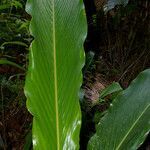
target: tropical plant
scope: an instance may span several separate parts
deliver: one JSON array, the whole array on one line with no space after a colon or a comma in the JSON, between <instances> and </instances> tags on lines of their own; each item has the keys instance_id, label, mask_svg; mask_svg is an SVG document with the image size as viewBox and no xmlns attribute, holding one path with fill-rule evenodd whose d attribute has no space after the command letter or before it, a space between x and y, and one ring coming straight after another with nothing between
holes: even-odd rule
<instances>
[{"instance_id":1,"label":"tropical plant","mask_svg":"<svg viewBox=\"0 0 150 150\"><path fill-rule=\"evenodd\" d=\"M19 8L23 8L23 4L24 6L25 4L24 0L1 0L0 5L0 12L4 10L6 10L10 11L14 8L13 7L17 9Z\"/></svg>"},{"instance_id":2,"label":"tropical plant","mask_svg":"<svg viewBox=\"0 0 150 150\"><path fill-rule=\"evenodd\" d=\"M81 121L81 114L78 96L79 90L82 80L81 71L84 63L83 46L83 42L86 30L84 9L81 0L73 0L75 1L68 0L64 1L50 0L43 0L39 1L35 0L29 0L27 4L27 12L32 15L32 19L30 29L35 39L32 44L30 52L30 61L28 74L26 78L25 93L28 99L27 106L33 117L32 139L33 143L33 148L41 150L79 149L79 136ZM136 149L144 140L149 130L149 120L148 116L150 112L150 91L149 93L150 86L149 84L150 80L150 69L143 72L134 80L129 88L119 93L113 102L108 112L97 126L97 132L91 139L88 145L88 148L94 150L111 150L132 149Z\"/></svg>"},{"instance_id":3,"label":"tropical plant","mask_svg":"<svg viewBox=\"0 0 150 150\"><path fill-rule=\"evenodd\" d=\"M30 62L28 75L26 80L25 93L27 97L27 104L29 111L34 115L33 124L33 143L34 149L44 150L63 149L79 149L79 136L81 121L81 117L80 106L78 98L78 94L82 81L81 71L84 63L83 44L84 39L86 34L85 14L83 4L80 0L73 0L75 1L68 0L64 1L50 0L44 0L40 1L34 0L29 0L27 4L27 12L32 15L31 28L30 28L35 40L33 41L30 53Z\"/></svg>"},{"instance_id":4,"label":"tropical plant","mask_svg":"<svg viewBox=\"0 0 150 150\"><path fill-rule=\"evenodd\" d=\"M25 65L24 67L20 67L23 65L26 58L25 54L29 52L28 51L29 43L31 42L32 38L31 38L28 30L29 22L27 19L20 17L22 16L21 12L23 11L23 7L25 6L25 2L22 0L2 0L0 3L0 65L10 65L18 68L25 71ZM19 57L20 57L24 58L20 61L19 62L17 61Z\"/></svg>"},{"instance_id":5,"label":"tropical plant","mask_svg":"<svg viewBox=\"0 0 150 150\"><path fill-rule=\"evenodd\" d=\"M150 124L149 126L150 121L149 117L150 111L150 90L149 92L150 87L149 82L150 84L150 69L148 69L139 74L137 78L133 81L129 87L118 95L113 101L107 114L102 118L97 126L97 131L96 133L91 139L88 146L88 149L95 150L93 149L104 150L124 150L122 149L136 150L141 144L150 131Z\"/></svg>"}]
</instances>

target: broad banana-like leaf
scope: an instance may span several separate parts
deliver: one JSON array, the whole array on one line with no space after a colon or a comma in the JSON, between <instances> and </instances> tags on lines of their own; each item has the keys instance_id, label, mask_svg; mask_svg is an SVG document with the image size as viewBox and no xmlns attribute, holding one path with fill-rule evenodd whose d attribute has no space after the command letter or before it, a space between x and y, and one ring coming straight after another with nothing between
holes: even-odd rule
<instances>
[{"instance_id":1,"label":"broad banana-like leaf","mask_svg":"<svg viewBox=\"0 0 150 150\"><path fill-rule=\"evenodd\" d=\"M30 53L30 61L28 74L26 78L25 93L27 97L27 106L29 110L33 116L33 130L32 128L33 145L34 149L39 150L73 150L79 148L79 133L81 121L81 115L78 94L82 80L82 75L81 71L84 63L83 42L85 38L86 34L86 27L85 14L83 4L81 0L28 0L26 8L27 12L32 15L32 19L30 27L31 32L34 37L31 48Z\"/></svg>"},{"instance_id":2,"label":"broad banana-like leaf","mask_svg":"<svg viewBox=\"0 0 150 150\"><path fill-rule=\"evenodd\" d=\"M88 149L91 150L136 150L139 146L144 140L150 129L150 69L149 69L139 74L139 75L131 84L129 87L116 97L116 98L113 102L111 107L109 110L108 114L105 115L100 122L97 127L97 129L96 133L90 140L88 145Z\"/></svg>"},{"instance_id":3,"label":"broad banana-like leaf","mask_svg":"<svg viewBox=\"0 0 150 150\"><path fill-rule=\"evenodd\" d=\"M104 11L106 12L112 9L117 5L125 5L123 6L127 5L129 0L108 0L105 6L104 7Z\"/></svg>"}]
</instances>

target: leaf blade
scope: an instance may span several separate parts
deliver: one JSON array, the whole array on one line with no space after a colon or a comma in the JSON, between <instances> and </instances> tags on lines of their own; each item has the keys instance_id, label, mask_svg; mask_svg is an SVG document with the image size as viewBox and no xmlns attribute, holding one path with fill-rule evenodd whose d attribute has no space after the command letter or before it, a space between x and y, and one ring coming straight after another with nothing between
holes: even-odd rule
<instances>
[{"instance_id":1,"label":"leaf blade","mask_svg":"<svg viewBox=\"0 0 150 150\"><path fill-rule=\"evenodd\" d=\"M106 96L115 92L122 91L123 90L119 83L118 82L114 82L111 84L103 90L102 91L100 94L100 98L104 98Z\"/></svg>"},{"instance_id":2,"label":"leaf blade","mask_svg":"<svg viewBox=\"0 0 150 150\"><path fill-rule=\"evenodd\" d=\"M34 117L33 124L33 143L34 149L77 149L79 146L79 132L81 121L81 115L79 102L78 97L78 93L81 83L81 70L84 62L83 49L83 42L85 35L86 28L85 23L85 16L83 16L83 5L80 0L72 1L68 0L62 3L61 1L57 0L45 0L39 1L33 0L29 0L27 5L27 9L32 15L33 18L31 22L31 31L34 36L35 40L33 41L30 53L30 63L28 75L26 81L25 92L28 99L27 104L28 108Z\"/></svg>"},{"instance_id":3,"label":"leaf blade","mask_svg":"<svg viewBox=\"0 0 150 150\"><path fill-rule=\"evenodd\" d=\"M129 88L122 92L114 101L112 105L114 105L109 109L109 113L105 116L104 117L98 126L97 131L97 132L94 137L90 140L89 145L89 149L95 148L96 149L104 149L111 150L115 149L119 150L124 149L129 149L133 150L138 148L140 144L141 144L148 133L150 129L150 121L149 117L150 111L150 91L149 93L150 85L149 86L150 78L150 69L148 69L141 73L132 83L129 87Z\"/></svg>"}]
</instances>

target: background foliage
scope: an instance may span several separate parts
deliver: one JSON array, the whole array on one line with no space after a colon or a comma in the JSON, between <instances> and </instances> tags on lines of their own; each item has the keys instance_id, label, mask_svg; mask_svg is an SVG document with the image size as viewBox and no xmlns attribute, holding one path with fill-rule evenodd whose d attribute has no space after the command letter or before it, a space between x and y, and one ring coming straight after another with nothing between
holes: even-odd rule
<instances>
[{"instance_id":1,"label":"background foliage","mask_svg":"<svg viewBox=\"0 0 150 150\"><path fill-rule=\"evenodd\" d=\"M25 98L23 90L24 84L25 70L27 66L28 61L27 56L28 52L28 48L32 38L29 33L28 29L30 17L24 10L26 1L20 0L1 0L0 3L0 90L0 145L0 149L23 149L26 140L24 140L30 129L31 116L30 116L25 107L26 98Z\"/></svg>"}]
</instances>

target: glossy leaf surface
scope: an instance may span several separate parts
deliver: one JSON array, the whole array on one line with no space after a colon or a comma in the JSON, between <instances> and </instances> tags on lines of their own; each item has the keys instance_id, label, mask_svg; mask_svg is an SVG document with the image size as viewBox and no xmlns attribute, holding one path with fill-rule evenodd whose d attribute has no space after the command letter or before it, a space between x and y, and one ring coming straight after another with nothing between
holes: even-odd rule
<instances>
[{"instance_id":1,"label":"glossy leaf surface","mask_svg":"<svg viewBox=\"0 0 150 150\"><path fill-rule=\"evenodd\" d=\"M66 1L58 0L28 0L26 8L27 12L32 15L32 19L30 27L31 32L34 37L34 41L32 43L30 54L30 60L29 71L26 80L25 92L28 99L27 104L28 109L34 115L33 122L33 130L32 128L33 136L33 143L34 149L39 150L65 150L69 149L73 150L79 148L79 134L81 122L81 115L78 94L82 80L81 71L84 63L83 42L85 38L86 30L86 25L84 9L83 4L81 0L64 0Z\"/></svg>"},{"instance_id":2,"label":"glossy leaf surface","mask_svg":"<svg viewBox=\"0 0 150 150\"><path fill-rule=\"evenodd\" d=\"M144 140L150 129L150 69L148 69L138 75L138 76L131 84L128 88L119 94L113 102L112 105L109 110L108 114L105 115L100 122L97 127L97 131L95 135L93 136L89 142L88 147L89 150L136 150Z\"/></svg>"}]
</instances>

